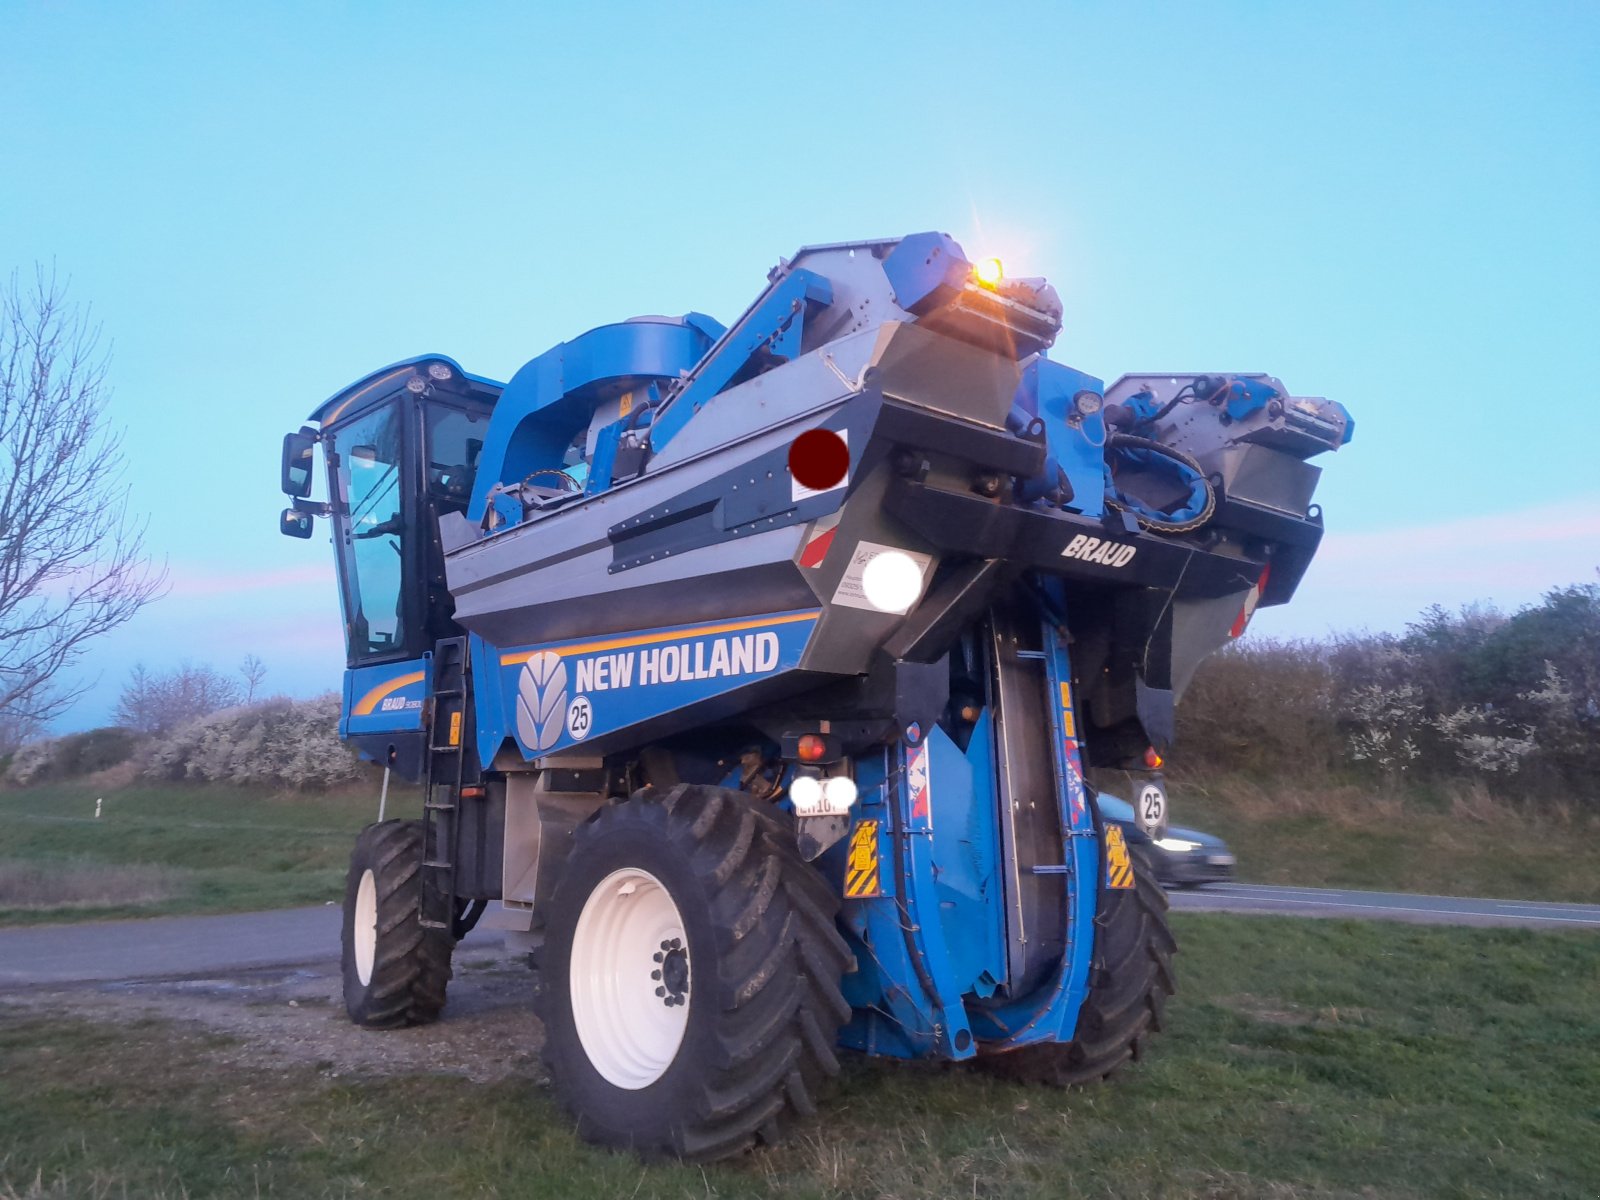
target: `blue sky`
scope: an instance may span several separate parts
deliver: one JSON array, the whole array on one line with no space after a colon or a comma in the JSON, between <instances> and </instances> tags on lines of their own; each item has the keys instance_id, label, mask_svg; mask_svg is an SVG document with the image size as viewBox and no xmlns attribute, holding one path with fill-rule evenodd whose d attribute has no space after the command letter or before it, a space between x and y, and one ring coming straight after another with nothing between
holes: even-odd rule
<instances>
[{"instance_id":1,"label":"blue sky","mask_svg":"<svg viewBox=\"0 0 1600 1200\"><path fill-rule=\"evenodd\" d=\"M1064 296L1066 325L1053 356L1109 379L1131 370L1268 370L1297 392L1338 398L1357 415L1357 441L1323 462L1328 538L1294 605L1257 618L1269 634L1398 627L1425 604L1491 599L1512 608L1600 566L1600 489L1591 428L1600 344L1600 4L1554 4L605 5L48 4L0 0L0 269L53 261L114 342L112 418L127 427L132 508L150 515L148 543L172 570L172 593L94 651L99 686L62 727L102 722L131 663L267 661L269 687L303 695L336 684L342 662L329 546L276 533L278 440L326 396L374 367L424 351L447 352L475 372L503 378L552 343L633 313L703 310L728 321L755 295L770 264L802 244L941 228L1019 273L1048 275Z\"/></svg>"}]
</instances>

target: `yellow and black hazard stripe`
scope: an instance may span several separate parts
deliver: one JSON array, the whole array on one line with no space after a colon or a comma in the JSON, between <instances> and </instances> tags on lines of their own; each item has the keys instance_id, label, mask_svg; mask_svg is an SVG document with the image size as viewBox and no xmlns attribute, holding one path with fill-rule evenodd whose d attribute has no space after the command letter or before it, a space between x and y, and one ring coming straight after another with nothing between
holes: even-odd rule
<instances>
[{"instance_id":1,"label":"yellow and black hazard stripe","mask_svg":"<svg viewBox=\"0 0 1600 1200\"><path fill-rule=\"evenodd\" d=\"M1132 889L1135 885L1134 868L1123 830L1118 826L1108 824L1105 828L1104 838L1105 842L1106 886L1112 889Z\"/></svg>"},{"instance_id":2,"label":"yellow and black hazard stripe","mask_svg":"<svg viewBox=\"0 0 1600 1200\"><path fill-rule=\"evenodd\" d=\"M871 898L883 895L880 875L878 838L879 820L866 819L859 822L852 832L845 875L844 896L848 898Z\"/></svg>"}]
</instances>

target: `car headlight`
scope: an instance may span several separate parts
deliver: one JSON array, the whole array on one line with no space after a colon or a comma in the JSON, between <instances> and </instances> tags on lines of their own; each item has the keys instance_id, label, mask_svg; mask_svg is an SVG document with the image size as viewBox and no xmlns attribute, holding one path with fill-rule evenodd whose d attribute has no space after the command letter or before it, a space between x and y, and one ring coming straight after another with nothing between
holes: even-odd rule
<instances>
[{"instance_id":1,"label":"car headlight","mask_svg":"<svg viewBox=\"0 0 1600 1200\"><path fill-rule=\"evenodd\" d=\"M1154 840L1155 845L1171 853L1188 853L1200 848L1201 843L1174 837L1163 837Z\"/></svg>"}]
</instances>

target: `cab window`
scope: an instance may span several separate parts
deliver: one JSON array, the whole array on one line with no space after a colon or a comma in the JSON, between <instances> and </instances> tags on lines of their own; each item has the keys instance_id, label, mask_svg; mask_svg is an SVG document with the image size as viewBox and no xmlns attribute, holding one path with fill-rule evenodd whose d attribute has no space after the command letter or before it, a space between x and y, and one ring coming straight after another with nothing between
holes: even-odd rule
<instances>
[{"instance_id":1,"label":"cab window","mask_svg":"<svg viewBox=\"0 0 1600 1200\"><path fill-rule=\"evenodd\" d=\"M335 434L338 491L342 500L339 527L340 555L345 559L344 582L349 654L351 661L388 657L403 648L403 584L408 551L401 499L402 426L397 406L390 403L357 420Z\"/></svg>"},{"instance_id":2,"label":"cab window","mask_svg":"<svg viewBox=\"0 0 1600 1200\"><path fill-rule=\"evenodd\" d=\"M472 412L431 404L425 410L429 492L440 504L441 511L464 511L472 492L475 476L489 421L488 412Z\"/></svg>"}]
</instances>

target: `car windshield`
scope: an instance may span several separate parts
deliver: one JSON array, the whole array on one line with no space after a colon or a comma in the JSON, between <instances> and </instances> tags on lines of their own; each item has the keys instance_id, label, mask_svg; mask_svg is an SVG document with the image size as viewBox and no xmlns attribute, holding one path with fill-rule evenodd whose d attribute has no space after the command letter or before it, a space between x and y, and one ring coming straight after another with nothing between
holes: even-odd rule
<instances>
[{"instance_id":1,"label":"car windshield","mask_svg":"<svg viewBox=\"0 0 1600 1200\"><path fill-rule=\"evenodd\" d=\"M1116 796L1102 792L1097 795L1096 801L1102 817L1108 820L1128 822L1132 823L1136 821L1132 805Z\"/></svg>"}]
</instances>

